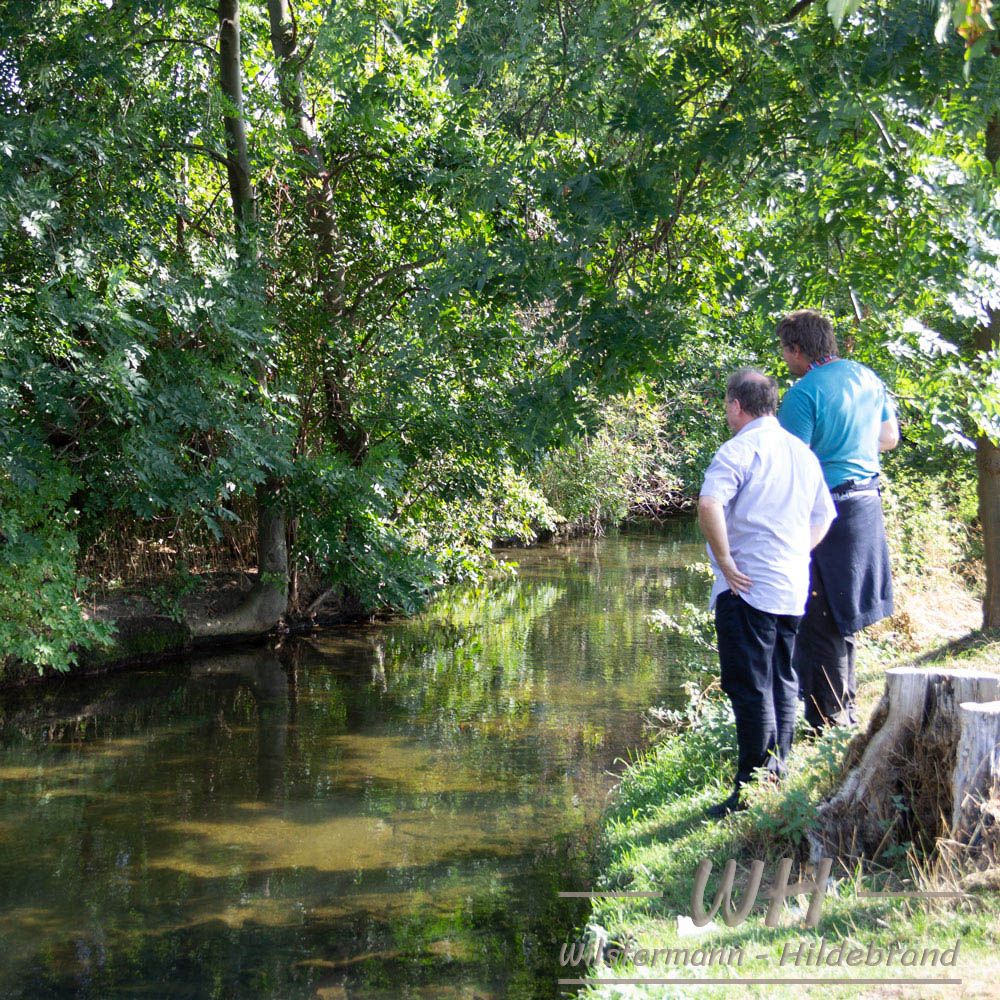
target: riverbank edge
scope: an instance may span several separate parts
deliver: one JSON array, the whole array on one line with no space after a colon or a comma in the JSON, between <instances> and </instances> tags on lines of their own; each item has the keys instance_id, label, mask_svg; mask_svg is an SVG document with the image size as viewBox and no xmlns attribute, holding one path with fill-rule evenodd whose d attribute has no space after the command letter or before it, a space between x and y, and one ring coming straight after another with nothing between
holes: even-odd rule
<instances>
[{"instance_id":1,"label":"riverbank edge","mask_svg":"<svg viewBox=\"0 0 1000 1000\"><path fill-rule=\"evenodd\" d=\"M885 951L892 940L921 936L921 947L950 947L961 941L961 973L967 984L962 996L987 996L1000 975L1000 870L991 869L959 883L959 874L915 853L882 859L878 865L835 873L833 899L826 898L819 926L806 932L802 925L802 909L794 905L776 930L765 927L760 904L741 928L710 927L701 935L690 922L694 873L699 859L712 859L716 873L732 857L744 871L753 860L766 862L765 885L781 857L807 861L807 833L817 805L839 783L850 734L843 730L816 744L796 743L789 769L806 770L777 790L759 788L749 810L722 820L707 820L703 810L728 795L735 750L734 735L727 748L711 744L721 728L718 710L713 719L703 706L704 730L695 725L655 741L627 765L603 817L598 838L598 874L594 892L662 892L662 901L643 898L593 900L587 928L579 928L578 941L603 942L586 967L560 968L560 976L592 980L575 994L582 1000L617 997L793 996L804 987L759 984L673 987L641 984L644 978L690 976L692 969L655 969L635 961L641 950L739 948L753 953L753 960L738 969L694 970L699 977L788 977L814 974L815 970L784 966L793 949L826 940L828 949L841 939L859 947ZM1000 635L972 629L958 640L937 636L901 654L891 631L863 641L858 663L860 732L864 732L883 691L885 669L910 664L931 668L971 667L1000 673ZM987 892L950 910L943 903L871 899L857 893L904 886L908 870L912 888L946 890L969 886ZM823 984L823 997L886 996L883 986L859 992L859 984ZM956 990L923 984L920 997L954 996ZM847 968L831 975L859 979L873 975L871 970ZM601 985L601 980L631 979L629 986ZM885 978L892 972L884 965L873 974ZM930 970L928 975L942 977L955 973ZM704 894L710 906L715 883ZM716 689L715 708L725 705Z\"/></svg>"},{"instance_id":2,"label":"riverbank edge","mask_svg":"<svg viewBox=\"0 0 1000 1000\"><path fill-rule=\"evenodd\" d=\"M379 611L366 608L349 596L329 597L317 613L286 616L268 631L255 634L230 634L214 637L195 635L188 622L195 617L205 617L208 607L214 615L223 614L236 606L251 590L256 573L243 574L219 574L223 581L211 581L196 594L179 598L169 612L162 610L136 587L122 594L91 596L89 616L112 627L113 633L108 646L78 650L76 663L64 672L50 669L40 672L30 664L17 662L8 665L0 681L0 693L62 680L94 677L117 671L162 664L187 656L276 643L286 636L304 634L322 628L371 621Z\"/></svg>"},{"instance_id":3,"label":"riverbank edge","mask_svg":"<svg viewBox=\"0 0 1000 1000\"><path fill-rule=\"evenodd\" d=\"M245 573L208 574L194 593L157 602L146 596L160 581L135 582L127 590L111 595L98 591L87 596L88 616L113 628L109 646L79 650L76 663L67 671L39 670L22 661L9 664L0 679L0 693L68 678L84 678L137 667L162 664L186 656L253 645L262 646L279 641L283 636L308 634L319 629L367 622L389 613L382 609L365 607L353 595L327 594L315 611L284 616L268 631L253 635L233 634L215 637L197 637L187 622L209 614L222 615L236 607L250 592L257 574ZM635 524L657 525L690 514L690 504L680 503L656 512L634 512L615 525L561 522L554 528L538 527L531 538L494 539L493 550L516 550L563 543L589 535L597 536ZM309 599L301 603L308 608Z\"/></svg>"}]
</instances>

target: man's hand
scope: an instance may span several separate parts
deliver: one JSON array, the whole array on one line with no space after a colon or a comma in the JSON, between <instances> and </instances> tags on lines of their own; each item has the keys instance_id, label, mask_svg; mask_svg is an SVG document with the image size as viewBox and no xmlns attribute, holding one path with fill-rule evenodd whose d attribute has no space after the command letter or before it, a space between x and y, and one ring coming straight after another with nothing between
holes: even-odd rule
<instances>
[{"instance_id":1,"label":"man's hand","mask_svg":"<svg viewBox=\"0 0 1000 1000\"><path fill-rule=\"evenodd\" d=\"M745 593L750 589L751 581L749 577L738 569L731 555L723 559L716 558L720 568L731 590L737 593Z\"/></svg>"},{"instance_id":2,"label":"man's hand","mask_svg":"<svg viewBox=\"0 0 1000 1000\"><path fill-rule=\"evenodd\" d=\"M746 593L753 583L748 576L738 569L730 553L723 507L719 500L710 496L702 496L699 501L698 512L699 525L731 590L737 593Z\"/></svg>"}]
</instances>

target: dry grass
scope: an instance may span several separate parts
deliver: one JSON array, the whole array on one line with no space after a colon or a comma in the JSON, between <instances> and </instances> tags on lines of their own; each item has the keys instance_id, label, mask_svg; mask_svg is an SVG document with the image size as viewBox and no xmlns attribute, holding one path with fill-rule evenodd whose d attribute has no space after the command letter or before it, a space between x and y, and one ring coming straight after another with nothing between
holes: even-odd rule
<instances>
[{"instance_id":1,"label":"dry grass","mask_svg":"<svg viewBox=\"0 0 1000 1000\"><path fill-rule=\"evenodd\" d=\"M122 516L116 517L81 555L80 572L100 588L112 584L131 584L160 580L173 575L182 567L192 574L247 572L256 567L256 528L253 505L249 503L236 511L239 520L221 525L222 533L218 538L202 523L191 518L174 517L137 521L133 518Z\"/></svg>"},{"instance_id":2,"label":"dry grass","mask_svg":"<svg viewBox=\"0 0 1000 1000\"><path fill-rule=\"evenodd\" d=\"M899 653L915 653L936 645L956 641L979 628L982 616L980 599L968 589L957 573L945 568L937 568L919 576L904 576L896 579L895 594L895 615L866 629L866 635L874 640L890 642Z\"/></svg>"}]
</instances>

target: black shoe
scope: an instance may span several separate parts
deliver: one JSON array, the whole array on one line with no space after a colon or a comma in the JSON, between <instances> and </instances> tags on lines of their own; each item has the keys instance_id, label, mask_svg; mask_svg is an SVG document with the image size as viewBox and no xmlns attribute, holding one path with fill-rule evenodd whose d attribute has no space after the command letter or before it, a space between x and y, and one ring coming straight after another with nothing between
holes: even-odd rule
<instances>
[{"instance_id":1,"label":"black shoe","mask_svg":"<svg viewBox=\"0 0 1000 1000\"><path fill-rule=\"evenodd\" d=\"M706 810L705 815L714 819L722 818L729 815L734 812L746 810L746 804L741 801L738 789L732 793L726 800L710 807Z\"/></svg>"}]
</instances>

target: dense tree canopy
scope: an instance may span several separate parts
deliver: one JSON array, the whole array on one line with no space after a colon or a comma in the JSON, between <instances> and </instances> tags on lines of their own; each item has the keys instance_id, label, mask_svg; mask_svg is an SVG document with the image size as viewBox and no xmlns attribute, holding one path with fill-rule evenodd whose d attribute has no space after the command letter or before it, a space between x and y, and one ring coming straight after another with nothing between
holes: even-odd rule
<instances>
[{"instance_id":1,"label":"dense tree canopy","mask_svg":"<svg viewBox=\"0 0 1000 1000\"><path fill-rule=\"evenodd\" d=\"M570 2L248 3L10 1L0 19L0 451L0 645L7 656L61 666L102 631L83 615L80 553L171 534L183 565L185 543L257 524L261 538L260 583L301 610L315 592L345 588L368 603L412 609L436 583L475 572L489 540L523 532L552 514L536 487L539 460L592 425L608 395L705 385L706 373L754 356L777 370L771 336L776 315L807 304L835 313L848 348L889 375L899 393L907 436L930 454L999 436L995 342L982 340L1000 297L997 262L998 73L988 4L750 2L633 4ZM708 391L671 413L708 442ZM290 564L265 558L277 543L290 545Z\"/></svg>"}]
</instances>

